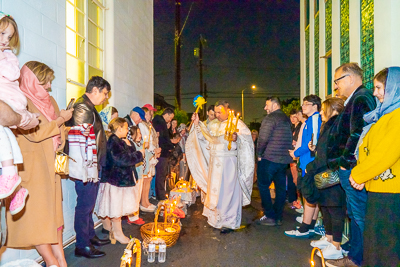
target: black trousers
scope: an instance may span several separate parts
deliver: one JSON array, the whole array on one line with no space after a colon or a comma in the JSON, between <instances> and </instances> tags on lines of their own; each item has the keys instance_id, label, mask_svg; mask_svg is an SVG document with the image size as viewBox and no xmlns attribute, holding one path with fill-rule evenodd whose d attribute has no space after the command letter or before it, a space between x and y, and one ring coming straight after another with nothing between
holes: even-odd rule
<instances>
[{"instance_id":1,"label":"black trousers","mask_svg":"<svg viewBox=\"0 0 400 267\"><path fill-rule=\"evenodd\" d=\"M297 189L295 184L293 180L293 176L291 171L290 166L289 167L286 171L287 183L287 188L288 202L291 203L297 200Z\"/></svg>"},{"instance_id":2,"label":"black trousers","mask_svg":"<svg viewBox=\"0 0 400 267\"><path fill-rule=\"evenodd\" d=\"M323 217L323 222L325 230L327 235L332 235L333 237L333 241L341 243L342 239L342 235L344 228L344 222L346 215L346 210L344 206L320 206Z\"/></svg>"},{"instance_id":3,"label":"black trousers","mask_svg":"<svg viewBox=\"0 0 400 267\"><path fill-rule=\"evenodd\" d=\"M382 193L368 192L367 206L365 222L364 241L364 261L363 266L400 266L400 193ZM398 177L393 178L397 179Z\"/></svg>"},{"instance_id":4,"label":"black trousers","mask_svg":"<svg viewBox=\"0 0 400 267\"><path fill-rule=\"evenodd\" d=\"M166 184L166 178L168 174L168 159L163 157L160 157L156 166L156 173L155 186L156 196L157 200L164 200L167 198L166 195L167 194L166 187L165 182Z\"/></svg>"}]
</instances>

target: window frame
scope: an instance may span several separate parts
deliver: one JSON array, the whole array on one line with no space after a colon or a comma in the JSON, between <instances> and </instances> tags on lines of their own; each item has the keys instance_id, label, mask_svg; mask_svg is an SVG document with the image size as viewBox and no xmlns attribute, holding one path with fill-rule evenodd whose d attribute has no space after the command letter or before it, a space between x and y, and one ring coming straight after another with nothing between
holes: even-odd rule
<instances>
[{"instance_id":1,"label":"window frame","mask_svg":"<svg viewBox=\"0 0 400 267\"><path fill-rule=\"evenodd\" d=\"M84 10L82 10L76 5L74 0L66 0L66 5L70 4L74 7L74 12L80 12L84 16L83 22L84 32L84 36L78 32L79 25L75 25L76 30L71 28L66 22L66 78L66 92L68 96L68 83L79 87L86 88L86 85L89 80L89 73L90 67L98 71L102 72L103 78L105 74L105 70L104 55L105 54L104 47L104 26L105 6L100 2L98 0L82 0L84 4L83 6ZM68 52L68 31L72 31L78 38L82 38L82 44L84 44L84 61L77 55L75 56ZM84 64L84 85L79 81L74 80L70 72L68 76L68 56L76 59ZM103 48L89 40L89 24L91 23L103 32L102 33L100 43L103 44ZM89 50L90 46L93 46L97 52L97 48L101 53L101 70L97 66L93 66L90 62L89 54ZM90 1L100 9L102 13L101 15L102 19L100 25L89 17L89 1ZM68 20L68 6L66 6L66 20ZM77 19L74 16L75 23L78 23ZM78 46L78 42L76 42L76 46ZM69 99L66 100L69 102Z\"/></svg>"}]
</instances>

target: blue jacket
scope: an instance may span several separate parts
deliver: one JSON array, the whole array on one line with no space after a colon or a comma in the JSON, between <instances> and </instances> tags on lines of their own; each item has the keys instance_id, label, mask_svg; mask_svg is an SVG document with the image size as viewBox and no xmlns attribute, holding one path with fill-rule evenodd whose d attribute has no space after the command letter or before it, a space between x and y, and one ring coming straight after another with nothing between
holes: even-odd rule
<instances>
[{"instance_id":1,"label":"blue jacket","mask_svg":"<svg viewBox=\"0 0 400 267\"><path fill-rule=\"evenodd\" d=\"M314 140L313 144L316 145L319 137L322 120L320 114L316 112L306 120L302 135L301 146L295 150L294 155L300 158L300 167L302 170L302 176L305 176L305 171L307 164L313 161L314 157L311 156L311 152L308 147L308 144L311 140L312 135L314 132Z\"/></svg>"}]
</instances>

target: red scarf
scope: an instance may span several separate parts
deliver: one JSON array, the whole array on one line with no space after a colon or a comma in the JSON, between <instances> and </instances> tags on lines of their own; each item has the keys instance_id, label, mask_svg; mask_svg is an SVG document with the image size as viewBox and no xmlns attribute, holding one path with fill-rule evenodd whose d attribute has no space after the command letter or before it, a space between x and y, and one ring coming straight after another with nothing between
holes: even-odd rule
<instances>
[{"instance_id":1,"label":"red scarf","mask_svg":"<svg viewBox=\"0 0 400 267\"><path fill-rule=\"evenodd\" d=\"M45 117L49 122L55 120L59 116L57 116L49 94L39 82L38 78L36 76L28 67L24 65L21 70L20 81L20 88L26 97L32 101L35 106ZM52 137L53 142L55 152L61 143L61 135L59 134Z\"/></svg>"}]
</instances>

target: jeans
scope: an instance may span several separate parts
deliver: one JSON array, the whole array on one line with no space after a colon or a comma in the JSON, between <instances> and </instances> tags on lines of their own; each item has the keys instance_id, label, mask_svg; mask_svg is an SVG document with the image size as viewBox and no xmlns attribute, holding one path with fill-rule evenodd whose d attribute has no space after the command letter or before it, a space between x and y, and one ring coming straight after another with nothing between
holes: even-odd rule
<instances>
[{"instance_id":1,"label":"jeans","mask_svg":"<svg viewBox=\"0 0 400 267\"><path fill-rule=\"evenodd\" d=\"M94 224L92 216L93 211L96 201L99 185L99 183L94 183L90 182L84 183L79 180L75 180L75 188L77 195L77 204L75 210L75 214L74 227L76 234L76 248L83 248L91 245L90 240L91 238L95 237Z\"/></svg>"},{"instance_id":2,"label":"jeans","mask_svg":"<svg viewBox=\"0 0 400 267\"><path fill-rule=\"evenodd\" d=\"M160 157L158 162L156 166L156 173L155 186L156 196L157 200L163 200L167 199L166 194L167 194L165 182L166 182L166 177L168 174L168 159L164 157Z\"/></svg>"},{"instance_id":3,"label":"jeans","mask_svg":"<svg viewBox=\"0 0 400 267\"><path fill-rule=\"evenodd\" d=\"M262 159L261 161L258 161L257 177L257 181L264 213L265 216L277 220L281 220L286 196L286 170L289 164L275 163L266 159ZM272 203L269 186L270 186L273 181L275 185L276 198L274 204Z\"/></svg>"},{"instance_id":4,"label":"jeans","mask_svg":"<svg viewBox=\"0 0 400 267\"><path fill-rule=\"evenodd\" d=\"M357 190L352 187L349 180L351 170L345 170L339 169L339 176L340 182L346 194L347 206L347 212L350 219L350 240L349 240L351 248L348 255L351 260L358 265L361 265L363 258L363 235L365 224L366 207L367 197L367 193L365 189L361 190Z\"/></svg>"}]
</instances>

